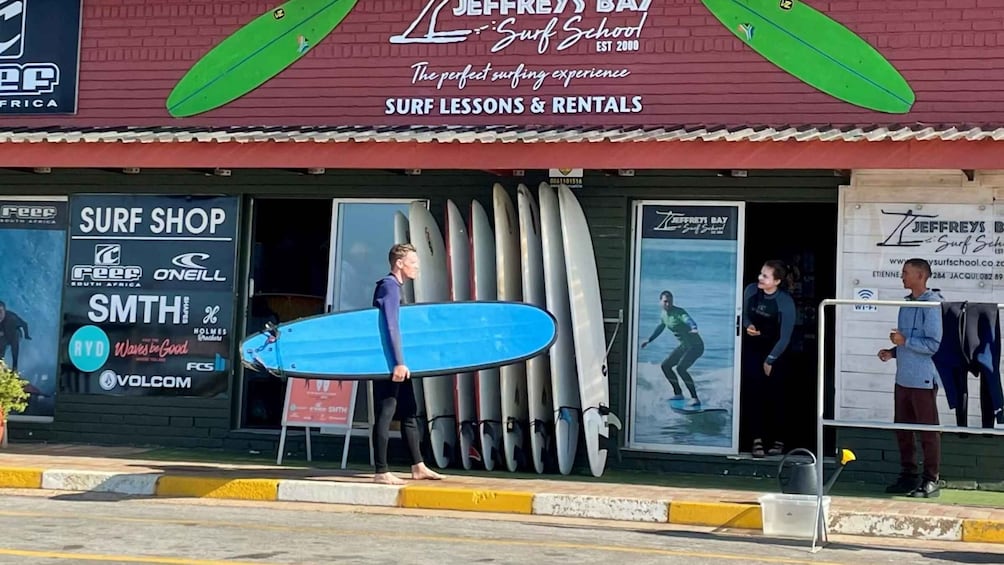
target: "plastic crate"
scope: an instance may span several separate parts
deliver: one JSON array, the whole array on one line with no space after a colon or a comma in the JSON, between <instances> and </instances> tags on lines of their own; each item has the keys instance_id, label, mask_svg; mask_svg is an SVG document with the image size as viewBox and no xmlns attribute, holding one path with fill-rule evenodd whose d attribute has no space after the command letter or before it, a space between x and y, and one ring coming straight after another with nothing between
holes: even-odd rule
<instances>
[{"instance_id":1,"label":"plastic crate","mask_svg":"<svg viewBox=\"0 0 1004 565\"><path fill-rule=\"evenodd\" d=\"M779 537L790 537L802 539L812 539L815 529L817 495L808 495L773 493L769 493L758 497L761 509L764 535ZM829 516L830 497L823 496L823 506L824 526Z\"/></svg>"}]
</instances>

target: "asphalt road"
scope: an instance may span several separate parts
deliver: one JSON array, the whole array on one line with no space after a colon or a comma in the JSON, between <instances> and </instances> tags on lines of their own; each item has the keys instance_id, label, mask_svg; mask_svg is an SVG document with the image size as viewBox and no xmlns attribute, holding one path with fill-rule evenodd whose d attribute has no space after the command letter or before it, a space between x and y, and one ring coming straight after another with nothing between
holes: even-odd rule
<instances>
[{"instance_id":1,"label":"asphalt road","mask_svg":"<svg viewBox=\"0 0 1004 565\"><path fill-rule=\"evenodd\" d=\"M799 564L804 563L889 564L944 563L1004 563L1004 545L944 543L840 537L814 555L805 541L771 540L753 534L656 525L506 515L361 508L317 504L132 498L107 495L58 492L0 490L0 564L130 563L193 565L244 564L441 564L452 563L497 564L575 563L585 565L624 562L634 565L676 563L694 565L733 563Z\"/></svg>"}]
</instances>

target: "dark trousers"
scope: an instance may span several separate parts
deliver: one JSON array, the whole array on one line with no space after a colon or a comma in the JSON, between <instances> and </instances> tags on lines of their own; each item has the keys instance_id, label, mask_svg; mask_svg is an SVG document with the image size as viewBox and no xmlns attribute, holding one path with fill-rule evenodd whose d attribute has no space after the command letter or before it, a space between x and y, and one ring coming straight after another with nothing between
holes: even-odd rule
<instances>
[{"instance_id":1,"label":"dark trousers","mask_svg":"<svg viewBox=\"0 0 1004 565\"><path fill-rule=\"evenodd\" d=\"M8 340L6 337L0 337L0 360L5 357L8 346L10 346L12 362L10 368L14 370L18 370L19 352L19 344L20 340L18 335L13 338Z\"/></svg>"},{"instance_id":2,"label":"dark trousers","mask_svg":"<svg viewBox=\"0 0 1004 565\"><path fill-rule=\"evenodd\" d=\"M682 395L682 390L679 382L681 379L693 398L697 398L696 388L693 379L688 370L704 352L704 345L702 340L695 340L691 342L682 343L664 360L661 366L663 372L677 396Z\"/></svg>"},{"instance_id":3,"label":"dark trousers","mask_svg":"<svg viewBox=\"0 0 1004 565\"><path fill-rule=\"evenodd\" d=\"M387 459L390 425L393 419L398 419L401 423L402 433L411 456L412 464L418 464L423 462L420 448L421 436L418 423L416 401L413 387L410 381L399 383L388 380L373 382L375 420L374 439L374 460L376 473L384 473L389 471Z\"/></svg>"},{"instance_id":4,"label":"dark trousers","mask_svg":"<svg viewBox=\"0 0 1004 565\"><path fill-rule=\"evenodd\" d=\"M929 432L897 431L896 435L901 458L901 474L908 476L918 476L918 469L915 434L919 435L923 453L923 479L929 481L937 481L939 477L941 453L940 432ZM894 419L895 423L927 424L938 425L939 421L936 402L937 388L927 389L919 389L904 387L897 384L894 391L895 412Z\"/></svg>"},{"instance_id":5,"label":"dark trousers","mask_svg":"<svg viewBox=\"0 0 1004 565\"><path fill-rule=\"evenodd\" d=\"M773 363L770 377L764 373L763 364L770 349L763 346L758 347L757 340L747 340L749 347L743 352L742 386L745 391L742 409L747 415L748 428L753 439L761 439L766 443L774 441L784 441L783 433L784 395L785 397L784 378L786 360L783 356Z\"/></svg>"}]
</instances>

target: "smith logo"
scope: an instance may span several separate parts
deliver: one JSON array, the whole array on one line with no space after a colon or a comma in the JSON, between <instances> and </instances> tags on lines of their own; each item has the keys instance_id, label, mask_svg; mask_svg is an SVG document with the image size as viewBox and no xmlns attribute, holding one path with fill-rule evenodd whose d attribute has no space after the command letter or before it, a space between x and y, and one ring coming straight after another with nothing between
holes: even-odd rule
<instances>
[{"instance_id":1,"label":"smith logo","mask_svg":"<svg viewBox=\"0 0 1004 565\"><path fill-rule=\"evenodd\" d=\"M0 0L0 59L17 59L23 56L24 50L24 42L27 2L29 0Z\"/></svg>"}]
</instances>

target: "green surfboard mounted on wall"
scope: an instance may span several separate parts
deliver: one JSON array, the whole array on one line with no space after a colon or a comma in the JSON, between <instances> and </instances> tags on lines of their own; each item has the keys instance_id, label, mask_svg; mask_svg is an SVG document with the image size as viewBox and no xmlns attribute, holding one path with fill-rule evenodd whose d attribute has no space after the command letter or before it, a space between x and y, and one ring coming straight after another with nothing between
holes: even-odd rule
<instances>
[{"instance_id":1,"label":"green surfboard mounted on wall","mask_svg":"<svg viewBox=\"0 0 1004 565\"><path fill-rule=\"evenodd\" d=\"M185 117L195 115L220 107L252 91L298 60L334 30L355 6L357 0L291 0L253 20L223 40L191 67L176 85L166 101L167 110L172 117Z\"/></svg>"},{"instance_id":2,"label":"green surfboard mounted on wall","mask_svg":"<svg viewBox=\"0 0 1004 565\"><path fill-rule=\"evenodd\" d=\"M858 106L886 113L908 113L915 100L914 93L904 78L886 59L864 40L836 21L798 0L702 0L711 13L739 38L770 62L807 84L833 97Z\"/></svg>"}]
</instances>

